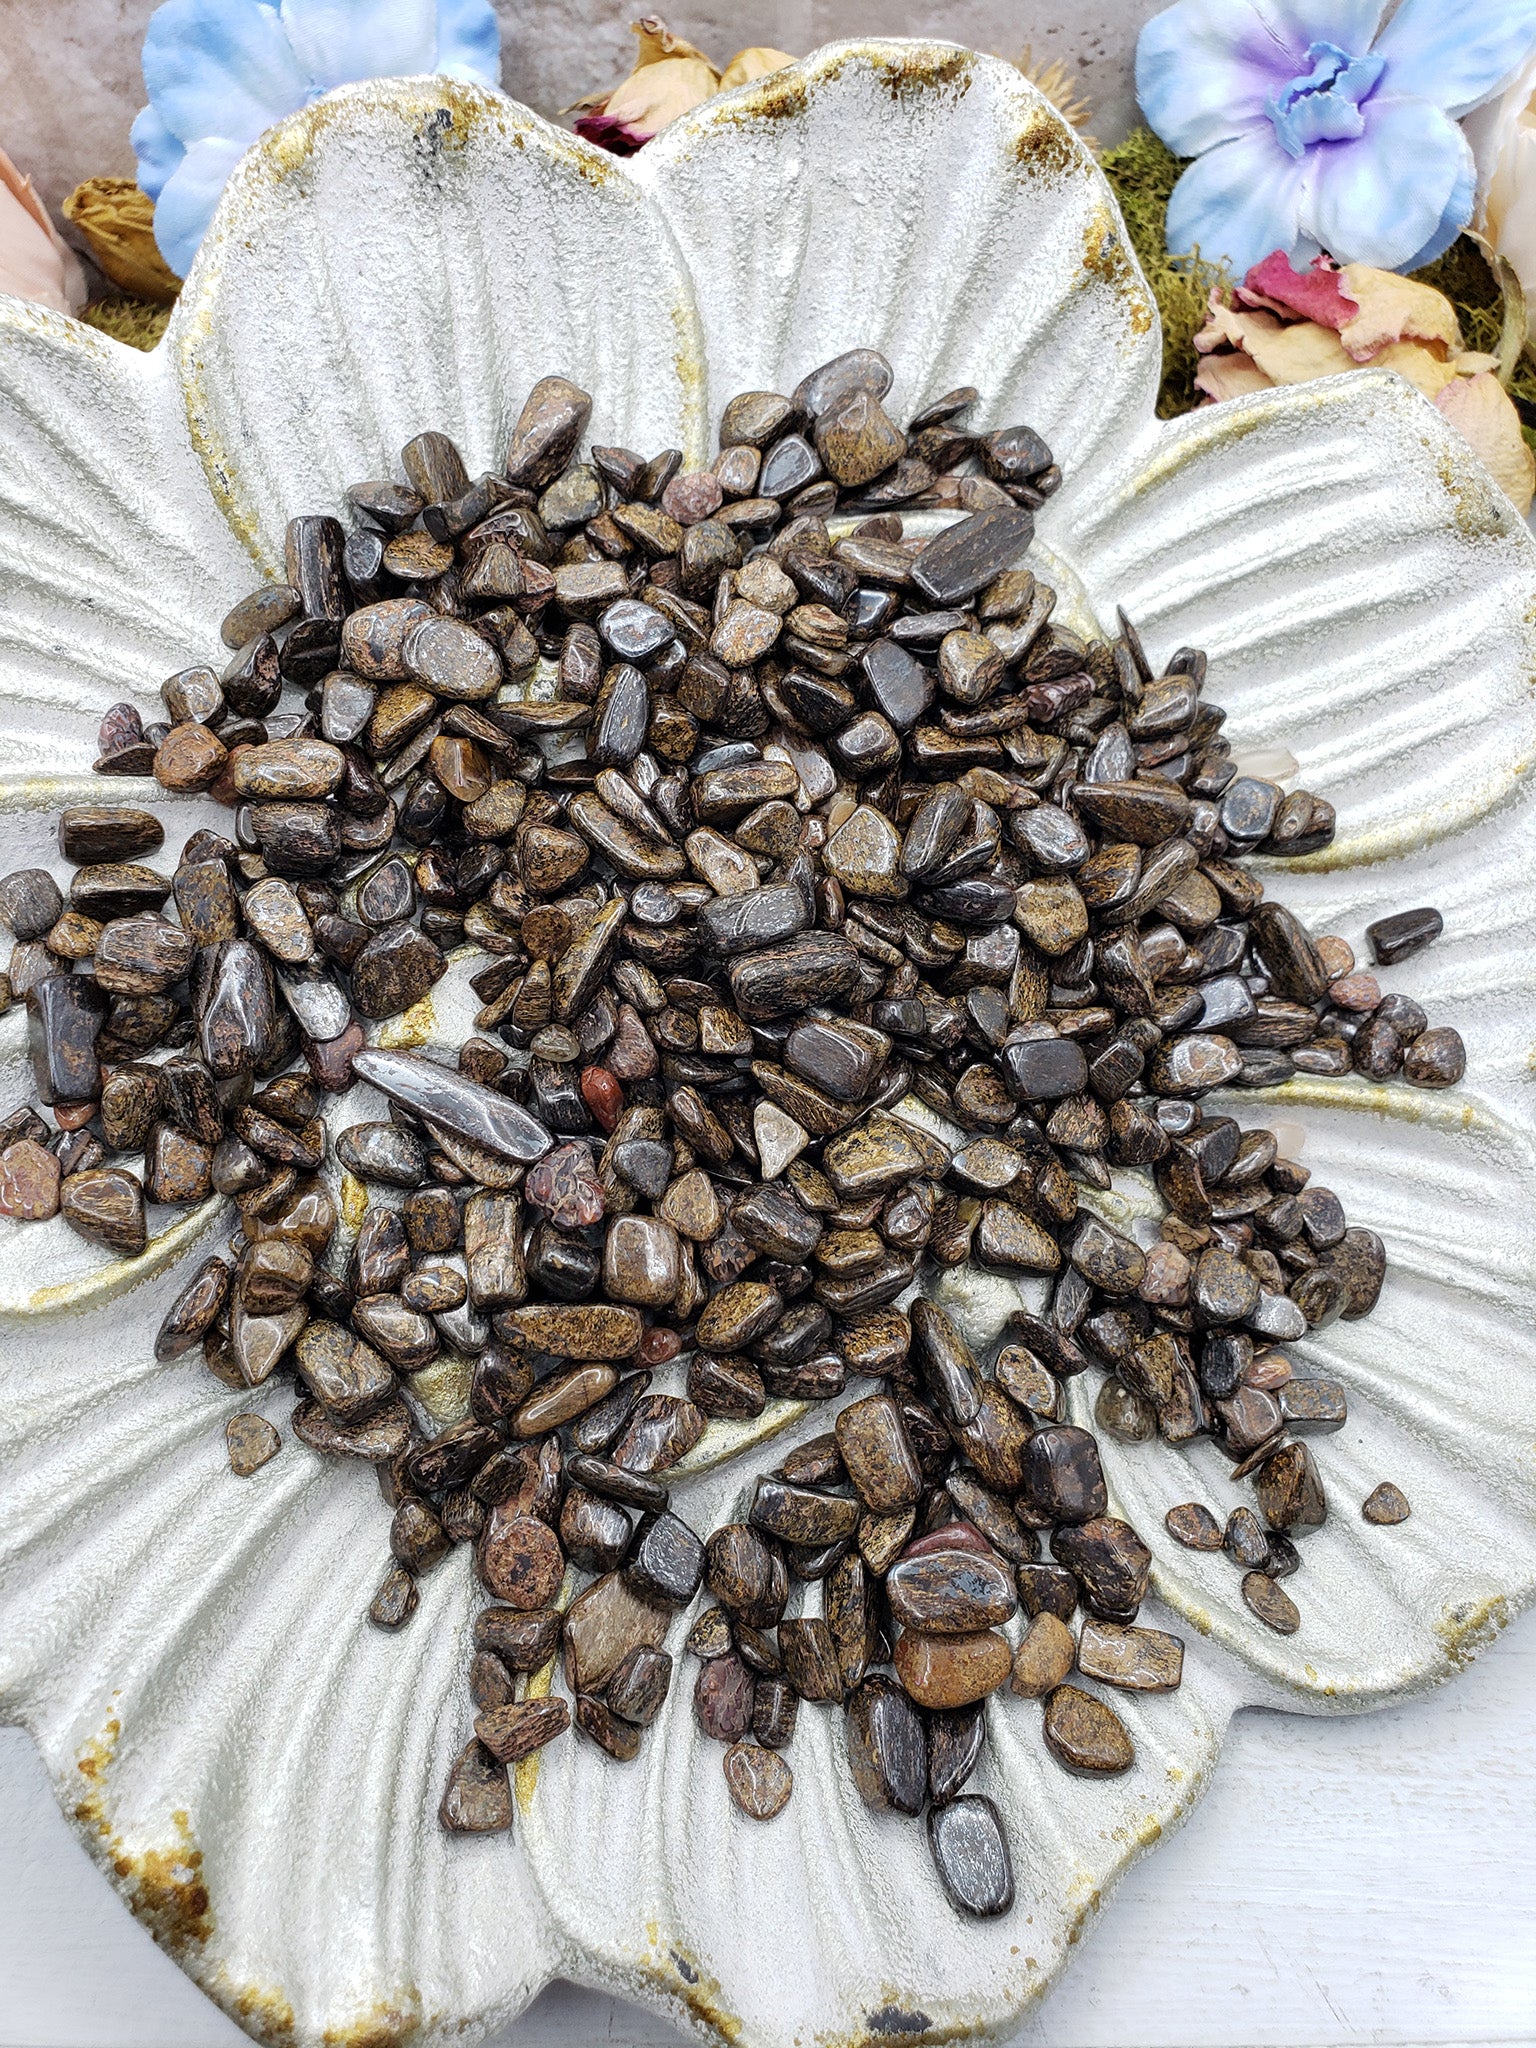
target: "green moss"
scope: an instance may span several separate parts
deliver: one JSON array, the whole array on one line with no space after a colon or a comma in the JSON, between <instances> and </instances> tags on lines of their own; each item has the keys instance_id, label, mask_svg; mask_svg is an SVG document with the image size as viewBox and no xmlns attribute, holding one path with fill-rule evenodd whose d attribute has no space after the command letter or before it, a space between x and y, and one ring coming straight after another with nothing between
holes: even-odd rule
<instances>
[{"instance_id":1,"label":"green moss","mask_svg":"<svg viewBox=\"0 0 1536 2048\"><path fill-rule=\"evenodd\" d=\"M1100 161L1119 201L1134 250L1156 299L1161 319L1163 342L1163 372L1157 408L1158 416L1166 418L1192 410L1202 399L1193 382L1198 363L1192 337L1205 322L1211 288L1231 281L1222 267L1205 262L1197 251L1187 255L1170 255L1164 242L1167 202L1184 165L1147 127L1135 130L1125 141L1104 152Z\"/></svg>"},{"instance_id":2,"label":"green moss","mask_svg":"<svg viewBox=\"0 0 1536 2048\"><path fill-rule=\"evenodd\" d=\"M82 320L115 339L142 350L153 349L163 334L170 315L170 308L125 295L104 298L88 306L81 315Z\"/></svg>"},{"instance_id":3,"label":"green moss","mask_svg":"<svg viewBox=\"0 0 1536 2048\"><path fill-rule=\"evenodd\" d=\"M1166 204L1185 164L1144 126L1101 156L1100 162L1119 200L1133 247L1158 303L1163 333L1163 371L1157 410L1162 418L1191 410L1201 401L1193 381L1198 364L1192 337L1204 323L1210 289L1232 281L1221 267L1205 262L1198 253L1171 256L1165 244ZM1497 355L1504 313L1499 283L1475 244L1463 236L1440 258L1414 275L1451 299L1468 349ZM1529 349L1521 357L1509 388L1528 441L1536 448L1536 363Z\"/></svg>"}]
</instances>

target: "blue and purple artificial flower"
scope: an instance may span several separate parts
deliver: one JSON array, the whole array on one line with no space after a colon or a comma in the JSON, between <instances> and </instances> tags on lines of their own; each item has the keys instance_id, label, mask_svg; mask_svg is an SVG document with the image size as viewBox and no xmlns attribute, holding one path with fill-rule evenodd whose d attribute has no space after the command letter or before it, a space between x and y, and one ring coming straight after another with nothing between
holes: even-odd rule
<instances>
[{"instance_id":1,"label":"blue and purple artificial flower","mask_svg":"<svg viewBox=\"0 0 1536 2048\"><path fill-rule=\"evenodd\" d=\"M1194 249L1242 274L1278 248L1300 269L1324 250L1338 260L1397 270L1415 269L1444 251L1472 217L1476 179L1472 152L1456 121L1498 91L1536 44L1536 0L1404 0L1383 28L1386 0L1179 0L1143 28L1135 63L1138 98L1149 124L1176 155L1194 158L1173 192L1167 216L1167 246L1176 252Z\"/></svg>"}]
</instances>

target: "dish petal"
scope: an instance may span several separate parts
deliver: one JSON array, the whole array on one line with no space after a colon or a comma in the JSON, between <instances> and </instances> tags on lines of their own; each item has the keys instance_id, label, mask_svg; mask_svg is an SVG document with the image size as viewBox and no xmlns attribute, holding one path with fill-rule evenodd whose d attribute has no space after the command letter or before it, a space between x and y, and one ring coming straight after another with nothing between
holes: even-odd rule
<instances>
[{"instance_id":1,"label":"dish petal","mask_svg":"<svg viewBox=\"0 0 1536 2048\"><path fill-rule=\"evenodd\" d=\"M237 1411L264 1413L288 1440L291 1389L232 1394L208 1377L196 1353L164 1365L152 1361L153 1334L185 1275L115 1266L108 1300L59 1316L0 1317L7 1370L1 1434L0 1711L33 1730L64 1806L108 1876L154 1936L225 2010L258 2038L306 2043L345 2038L460 2040L466 2014L487 2032L518 2012L563 1962L523 1858L509 1839L447 1837L434 1816L452 1759L470 1732L464 1680L477 1593L462 1549L421 1584L421 1608L403 1635L387 1637L362 1618L388 1560L388 1521L370 1468L317 1458L292 1441L253 1479L229 1472L222 1426ZM200 1257L219 1247L216 1204L184 1225Z\"/></svg>"},{"instance_id":2,"label":"dish petal","mask_svg":"<svg viewBox=\"0 0 1536 2048\"><path fill-rule=\"evenodd\" d=\"M1536 546L1481 467L1420 396L1392 376L1356 372L1291 394L1263 393L1164 427L1063 546L1098 602L1118 600L1146 634L1154 660L1190 643L1210 653L1209 692L1237 749L1289 748L1298 763L1294 781L1335 803L1343 828L1330 849L1275 868L1275 887L1315 931L1341 934L1368 970L1367 923L1416 904L1441 908L1446 936L1379 978L1464 1036L1468 1075L1452 1096L1368 1080L1306 1078L1222 1104L1243 1123L1284 1121L1303 1135L1302 1163L1388 1245L1388 1275L1376 1313L1283 1347L1302 1371L1337 1378L1349 1394L1349 1424L1317 1447L1331 1518L1303 1543L1304 1574L1290 1586L1305 1617L1295 1637L1270 1636L1245 1613L1231 1562L1180 1549L1161 1526L1175 1499L1202 1499L1222 1516L1252 1493L1233 1489L1215 1448L1114 1447L1112 1481L1156 1555L1159 1589L1180 1612L1297 1704L1367 1706L1443 1679L1478 1639L1536 1596L1535 1266L1524 1221L1536 1157L1530 1038L1536 977L1527 937L1536 907L1535 759ZM1403 1486L1414 1512L1405 1527L1378 1530L1360 1520L1360 1500L1384 1477ZM1093 1390L1073 1390L1080 1417Z\"/></svg>"},{"instance_id":3,"label":"dish petal","mask_svg":"<svg viewBox=\"0 0 1536 2048\"><path fill-rule=\"evenodd\" d=\"M530 387L546 374L570 376L594 395L591 439L645 448L679 445L691 461L702 452L699 340L690 287L669 232L614 160L494 92L439 77L374 80L334 91L265 134L232 176L166 335L183 381L188 422L217 502L262 566L281 573L283 530L293 513L337 508L349 483L397 472L400 447L426 428L448 432L460 445L471 473L501 468L509 430Z\"/></svg>"},{"instance_id":4,"label":"dish petal","mask_svg":"<svg viewBox=\"0 0 1536 2048\"><path fill-rule=\"evenodd\" d=\"M866 41L831 44L804 60L714 99L670 125L629 167L670 223L692 275L705 338L710 423L733 393L755 387L789 391L808 370L853 345L880 348L896 370L891 405L899 419L953 388L972 383L983 392L975 423L989 427L1028 420L1062 456L1069 477L1061 498L1093 493L1101 465L1150 415L1161 360L1156 317L1107 184L1071 128L1014 66L941 42Z\"/></svg>"},{"instance_id":5,"label":"dish petal","mask_svg":"<svg viewBox=\"0 0 1536 2048\"><path fill-rule=\"evenodd\" d=\"M1282 392L1264 391L1186 416L1139 443L1097 502L1043 518L1108 619L1118 603L1147 635L1155 659L1189 643L1209 651L1212 699L1228 707L1227 735L1241 746L1284 740L1300 759L1302 783L1336 803L1341 829L1334 845L1305 864L1310 872L1386 860L1428 844L1512 798L1531 772L1536 724L1536 543L1461 438L1402 380L1390 372L1359 371Z\"/></svg>"},{"instance_id":6,"label":"dish petal","mask_svg":"<svg viewBox=\"0 0 1536 2048\"><path fill-rule=\"evenodd\" d=\"M191 447L165 351L143 354L61 315L9 298L0 299L0 557L5 563L0 621L0 770L87 769L96 754L96 731L105 708L126 696L157 709L159 681L217 645L217 620L250 583L250 566L217 513Z\"/></svg>"},{"instance_id":7,"label":"dish petal","mask_svg":"<svg viewBox=\"0 0 1536 2048\"><path fill-rule=\"evenodd\" d=\"M663 1711L647 1733L644 1765L619 1767L582 1740L551 1746L519 1784L522 1839L555 1921L585 1956L579 1975L745 2048L819 2039L850 2042L928 2034L946 2040L1005 2031L1052 1980L1101 1899L1132 1861L1193 1808L1209 1779L1235 1696L1217 1660L1192 1661L1179 1692L1141 1704L1133 1694L1104 1693L1132 1734L1138 1762L1124 1777L1100 1782L1069 1777L1043 1748L1040 1705L1000 1691L987 1705L988 1743L969 1787L997 1801L1009 1837L1019 1903L1002 1919L977 1923L938 1906L924 1823L867 1809L848 1772L842 1712L803 1705L786 1757L796 1782L789 1808L769 1825L754 1824L732 1805L722 1768L723 1746L701 1735L691 1702L700 1665L683 1651L681 1621L666 1639L677 1665ZM718 1470L674 1488L674 1510L703 1532L746 1511L751 1479L738 1467ZM813 1414L759 1463L777 1463L791 1442L820 1433L827 1419ZM619 1841L633 1846L622 1862L609 1851ZM814 1586L803 1611L820 1611Z\"/></svg>"}]
</instances>

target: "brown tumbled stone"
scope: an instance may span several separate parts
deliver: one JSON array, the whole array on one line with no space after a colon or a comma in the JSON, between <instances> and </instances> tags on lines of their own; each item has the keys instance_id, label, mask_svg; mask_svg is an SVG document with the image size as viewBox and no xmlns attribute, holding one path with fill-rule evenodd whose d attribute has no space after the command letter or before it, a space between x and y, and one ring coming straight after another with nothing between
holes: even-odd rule
<instances>
[{"instance_id":1,"label":"brown tumbled stone","mask_svg":"<svg viewBox=\"0 0 1536 2048\"><path fill-rule=\"evenodd\" d=\"M658 1648L665 1636L669 1614L633 1594L616 1571L599 1578L575 1597L564 1619L563 1640L566 1674L573 1691L581 1692L604 1686L624 1658L639 1644Z\"/></svg>"},{"instance_id":2,"label":"brown tumbled stone","mask_svg":"<svg viewBox=\"0 0 1536 2048\"><path fill-rule=\"evenodd\" d=\"M1269 1528L1281 1531L1306 1530L1321 1526L1327 1516L1326 1499L1311 1455L1304 1444L1292 1443L1282 1446L1259 1466L1254 1476L1255 1491Z\"/></svg>"},{"instance_id":3,"label":"brown tumbled stone","mask_svg":"<svg viewBox=\"0 0 1536 2048\"><path fill-rule=\"evenodd\" d=\"M248 1413L231 1416L226 1425L226 1437L230 1469L238 1477L250 1476L278 1453L281 1441L278 1431L265 1418Z\"/></svg>"},{"instance_id":4,"label":"brown tumbled stone","mask_svg":"<svg viewBox=\"0 0 1536 2048\"><path fill-rule=\"evenodd\" d=\"M512 1672L531 1672L539 1670L554 1654L560 1639L562 1616L554 1609L523 1611L502 1607L489 1607L481 1610L475 1621L474 1640L477 1648L493 1651Z\"/></svg>"},{"instance_id":5,"label":"brown tumbled stone","mask_svg":"<svg viewBox=\"0 0 1536 2048\"><path fill-rule=\"evenodd\" d=\"M1144 1691L1169 1691L1181 1683L1184 1645L1179 1638L1158 1630L1091 1620L1084 1621L1078 1644L1077 1663L1084 1676L1125 1689Z\"/></svg>"},{"instance_id":6,"label":"brown tumbled stone","mask_svg":"<svg viewBox=\"0 0 1536 2048\"><path fill-rule=\"evenodd\" d=\"M885 1674L874 1674L857 1687L849 1703L846 1728L847 1757L855 1784L865 1803L878 1811L892 1811L910 1816L920 1813L927 1797L927 1747L923 1720L902 1687Z\"/></svg>"},{"instance_id":7,"label":"brown tumbled stone","mask_svg":"<svg viewBox=\"0 0 1536 2048\"><path fill-rule=\"evenodd\" d=\"M728 1788L735 1805L750 1818L763 1822L775 1818L788 1802L793 1788L793 1776L789 1765L772 1750L753 1744L737 1742L726 1750L723 1763Z\"/></svg>"},{"instance_id":8,"label":"brown tumbled stone","mask_svg":"<svg viewBox=\"0 0 1536 2048\"><path fill-rule=\"evenodd\" d=\"M928 1636L908 1629L897 1640L894 1655L895 1669L907 1693L920 1705L932 1709L957 1708L987 1696L1007 1680L1012 1666L1012 1656L1006 1639L991 1630L968 1635Z\"/></svg>"},{"instance_id":9,"label":"brown tumbled stone","mask_svg":"<svg viewBox=\"0 0 1536 2048\"><path fill-rule=\"evenodd\" d=\"M558 1539L545 1522L527 1515L506 1512L504 1507L495 1507L477 1547L476 1566L482 1581L494 1597L517 1609L527 1611L546 1607L559 1591L564 1572L564 1560Z\"/></svg>"},{"instance_id":10,"label":"brown tumbled stone","mask_svg":"<svg viewBox=\"0 0 1536 2048\"><path fill-rule=\"evenodd\" d=\"M359 1423L390 1400L396 1389L395 1375L371 1347L337 1324L319 1319L308 1324L298 1340L295 1354L299 1372L309 1389L339 1423Z\"/></svg>"},{"instance_id":11,"label":"brown tumbled stone","mask_svg":"<svg viewBox=\"0 0 1536 2048\"><path fill-rule=\"evenodd\" d=\"M730 1743L738 1742L751 1731L755 1678L741 1658L732 1652L727 1651L703 1661L695 1683L693 1708L701 1730L709 1739Z\"/></svg>"},{"instance_id":12,"label":"brown tumbled stone","mask_svg":"<svg viewBox=\"0 0 1536 2048\"><path fill-rule=\"evenodd\" d=\"M1367 1522L1380 1526L1393 1526L1407 1519L1411 1511L1409 1503L1399 1488L1390 1482L1383 1482L1375 1488L1362 1505L1362 1515Z\"/></svg>"},{"instance_id":13,"label":"brown tumbled stone","mask_svg":"<svg viewBox=\"0 0 1536 2048\"><path fill-rule=\"evenodd\" d=\"M848 1475L865 1506L879 1515L894 1512L916 1500L923 1484L921 1470L912 1451L897 1404L887 1395L874 1395L841 1409L836 1422L837 1443Z\"/></svg>"},{"instance_id":14,"label":"brown tumbled stone","mask_svg":"<svg viewBox=\"0 0 1536 2048\"><path fill-rule=\"evenodd\" d=\"M557 1695L503 1704L478 1715L474 1724L476 1735L489 1753L504 1765L519 1761L553 1740L569 1727L571 1718L568 1701Z\"/></svg>"},{"instance_id":15,"label":"brown tumbled stone","mask_svg":"<svg viewBox=\"0 0 1536 2048\"><path fill-rule=\"evenodd\" d=\"M0 1215L32 1221L45 1220L57 1214L60 1206L60 1165L57 1157L29 1137L10 1145L0 1156Z\"/></svg>"},{"instance_id":16,"label":"brown tumbled stone","mask_svg":"<svg viewBox=\"0 0 1536 2048\"><path fill-rule=\"evenodd\" d=\"M77 1234L124 1257L134 1258L144 1251L147 1240L143 1184L132 1174L117 1168L102 1168L66 1176L60 1186L60 1212Z\"/></svg>"},{"instance_id":17,"label":"brown tumbled stone","mask_svg":"<svg viewBox=\"0 0 1536 2048\"><path fill-rule=\"evenodd\" d=\"M1076 1686L1061 1683L1046 1698L1043 1730L1046 1743L1055 1759L1073 1773L1089 1776L1117 1775L1130 1768L1135 1760L1134 1745L1119 1718L1108 1705Z\"/></svg>"},{"instance_id":18,"label":"brown tumbled stone","mask_svg":"<svg viewBox=\"0 0 1536 2048\"><path fill-rule=\"evenodd\" d=\"M1254 1615L1274 1632L1285 1635L1294 1634L1300 1625L1300 1614L1295 1604L1274 1578L1259 1570L1250 1570L1244 1575L1241 1586L1244 1601Z\"/></svg>"},{"instance_id":19,"label":"brown tumbled stone","mask_svg":"<svg viewBox=\"0 0 1536 2048\"><path fill-rule=\"evenodd\" d=\"M173 727L155 752L152 771L156 780L172 792L189 793L207 790L218 779L228 758L227 750L215 734L204 724L188 722Z\"/></svg>"},{"instance_id":20,"label":"brown tumbled stone","mask_svg":"<svg viewBox=\"0 0 1536 2048\"><path fill-rule=\"evenodd\" d=\"M1222 1526L1208 1508L1198 1503L1187 1503L1170 1508L1165 1516L1165 1524L1178 1542L1187 1548L1209 1551L1220 1550L1223 1541Z\"/></svg>"},{"instance_id":21,"label":"brown tumbled stone","mask_svg":"<svg viewBox=\"0 0 1536 2048\"><path fill-rule=\"evenodd\" d=\"M439 1821L448 1832L482 1834L509 1831L514 1820L512 1795L505 1765L496 1761L476 1737L466 1746L455 1762L439 1808Z\"/></svg>"},{"instance_id":22,"label":"brown tumbled stone","mask_svg":"<svg viewBox=\"0 0 1536 2048\"><path fill-rule=\"evenodd\" d=\"M1011 1683L1013 1691L1023 1697L1043 1698L1066 1679L1072 1670L1076 1653L1076 1644L1071 1630L1059 1616L1048 1611L1041 1611L1034 1616L1014 1652Z\"/></svg>"},{"instance_id":23,"label":"brown tumbled stone","mask_svg":"<svg viewBox=\"0 0 1536 2048\"><path fill-rule=\"evenodd\" d=\"M992 1557L957 1548L907 1555L887 1572L885 1584L893 1618L899 1625L925 1634L968 1635L999 1625L1011 1618L1017 1603L1014 1583L1008 1570ZM932 1540L941 1542L947 1532L939 1531Z\"/></svg>"},{"instance_id":24,"label":"brown tumbled stone","mask_svg":"<svg viewBox=\"0 0 1536 2048\"><path fill-rule=\"evenodd\" d=\"M604 1701L592 1695L578 1693L575 1703L575 1725L578 1731L616 1761L629 1762L638 1756L641 1743L641 1729L613 1713Z\"/></svg>"}]
</instances>

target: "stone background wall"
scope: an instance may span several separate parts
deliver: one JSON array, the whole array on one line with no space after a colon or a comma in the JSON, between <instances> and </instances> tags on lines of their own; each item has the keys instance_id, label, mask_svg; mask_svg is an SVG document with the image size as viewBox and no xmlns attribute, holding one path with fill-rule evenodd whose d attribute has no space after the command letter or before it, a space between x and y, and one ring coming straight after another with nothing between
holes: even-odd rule
<instances>
[{"instance_id":1,"label":"stone background wall","mask_svg":"<svg viewBox=\"0 0 1536 2048\"><path fill-rule=\"evenodd\" d=\"M739 47L763 43L800 55L827 41L850 35L933 35L1012 57L1029 44L1037 59L1059 56L1075 69L1094 106L1093 130L1102 143L1119 139L1135 121L1131 68L1136 31L1164 0L1159 0L889 0L765 0L750 6L705 0L662 9L673 28L705 49L722 66ZM33 179L52 208L85 176L134 172L127 128L143 100L138 51L155 0L0 0L0 144ZM497 0L503 33L504 89L548 115L586 91L614 83L631 67L633 43L626 26L645 0Z\"/></svg>"}]
</instances>

